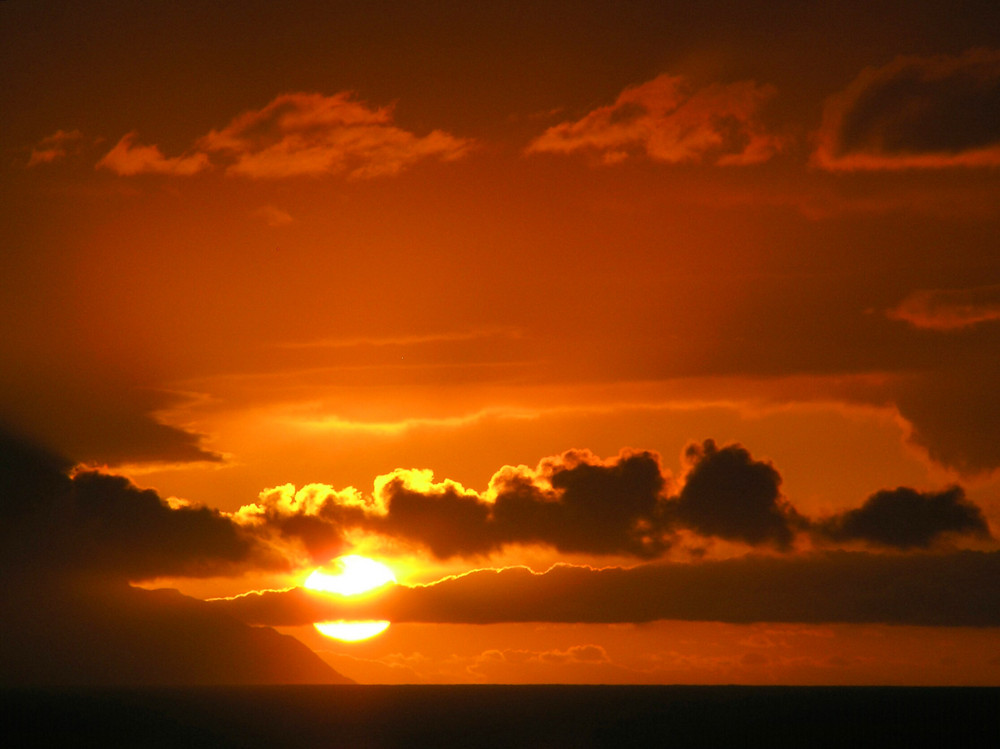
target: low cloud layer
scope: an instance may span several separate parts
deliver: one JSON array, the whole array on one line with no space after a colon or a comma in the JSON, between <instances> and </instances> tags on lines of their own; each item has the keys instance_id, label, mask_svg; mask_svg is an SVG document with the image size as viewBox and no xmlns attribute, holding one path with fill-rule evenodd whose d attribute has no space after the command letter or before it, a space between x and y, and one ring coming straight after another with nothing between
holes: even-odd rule
<instances>
[{"instance_id":1,"label":"low cloud layer","mask_svg":"<svg viewBox=\"0 0 1000 749\"><path fill-rule=\"evenodd\" d=\"M173 157L166 157L156 145L140 145L134 132L126 135L96 165L124 176L148 173L188 176L217 167L223 168L227 174L266 179L337 174L362 179L395 174L426 158L452 160L460 158L472 148L473 142L438 130L418 136L393 124L393 107L374 107L356 99L349 91L328 96L317 93L290 93L280 95L261 109L244 112L227 124L202 136L188 153Z\"/></svg>"},{"instance_id":2,"label":"low cloud layer","mask_svg":"<svg viewBox=\"0 0 1000 749\"><path fill-rule=\"evenodd\" d=\"M683 77L664 74L648 82L628 88L620 94L614 104L595 109L577 121L561 123L550 128L528 146L528 153L562 153L587 152L598 155L605 164L617 163L638 155L663 163L706 162L721 165L741 165L758 163L770 159L781 147L780 139L766 130L759 117L763 104L776 93L773 88L746 81L728 84L714 84L697 90Z\"/></svg>"},{"instance_id":3,"label":"low cloud layer","mask_svg":"<svg viewBox=\"0 0 1000 749\"><path fill-rule=\"evenodd\" d=\"M541 574L522 567L475 571L425 586L390 585L368 598L349 598L319 594L299 588L213 600L211 604L247 623L293 626L331 619L387 619L394 622L496 623L501 622L556 622L635 623L669 619L724 622L879 623L937 626L1000 626L1000 553L963 552L945 555L888 555L838 552L795 557L751 556L731 560L686 564L649 564L627 569L558 565Z\"/></svg>"},{"instance_id":4,"label":"low cloud layer","mask_svg":"<svg viewBox=\"0 0 1000 749\"><path fill-rule=\"evenodd\" d=\"M827 101L813 161L816 165L829 170L880 170L1000 165L1000 119L996 116L1000 102L1000 50L972 50L961 56L899 57L883 67L866 69L843 91Z\"/></svg>"},{"instance_id":5,"label":"low cloud layer","mask_svg":"<svg viewBox=\"0 0 1000 749\"><path fill-rule=\"evenodd\" d=\"M709 544L713 539L784 552L793 550L797 535L813 529L812 538L828 545L846 541L896 548L928 547L955 535L989 539L989 531L979 509L966 501L958 488L925 495L901 487L901 501L884 500L885 491L874 495L859 510L815 523L797 512L780 491L781 475L772 464L756 459L740 444L721 446L710 440L689 446L685 453L686 473L677 481L661 466L658 454L628 449L606 461L584 450L542 460L536 468L506 466L494 475L486 492L479 493L448 479L436 483L430 471L400 470L378 478L370 496L352 488L337 490L324 484L311 484L299 489L289 484L261 492L258 502L242 507L233 519L260 535L273 534L274 543L299 543L317 563L323 563L344 546L349 531L360 530L424 549L437 558L482 557L510 545L545 545L563 553L628 556L649 561L663 557L678 541L680 532ZM912 530L908 533L879 532L880 525L898 523Z\"/></svg>"}]
</instances>

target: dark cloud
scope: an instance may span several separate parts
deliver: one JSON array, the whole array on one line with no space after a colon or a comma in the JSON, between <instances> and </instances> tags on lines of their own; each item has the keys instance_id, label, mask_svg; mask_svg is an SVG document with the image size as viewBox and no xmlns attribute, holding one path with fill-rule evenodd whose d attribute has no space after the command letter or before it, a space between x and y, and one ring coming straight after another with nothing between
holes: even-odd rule
<instances>
[{"instance_id":1,"label":"dark cloud","mask_svg":"<svg viewBox=\"0 0 1000 749\"><path fill-rule=\"evenodd\" d=\"M164 575L202 576L236 571L248 564L277 564L277 558L267 556L265 547L236 523L209 508L185 506L172 507L153 491L139 489L124 478L91 471L69 474L69 460L0 432L0 573L8 584L19 580L65 576L98 575L118 580L135 580Z\"/></svg>"},{"instance_id":2,"label":"dark cloud","mask_svg":"<svg viewBox=\"0 0 1000 749\"><path fill-rule=\"evenodd\" d=\"M781 476L770 463L755 461L747 450L739 445L730 445L719 449L711 439L700 445L690 445L685 454L691 466L679 497L673 506L673 511L680 524L701 534L756 545L771 543L781 549L789 549L796 528L804 521L780 495Z\"/></svg>"},{"instance_id":3,"label":"dark cloud","mask_svg":"<svg viewBox=\"0 0 1000 749\"><path fill-rule=\"evenodd\" d=\"M924 449L932 460L968 476L992 472L1000 468L1000 400L997 396L996 383L1000 381L1000 356L996 353L1000 344L1000 335L986 328L965 333L982 336L982 343L975 352L948 362L948 370L931 373L918 373L896 385L895 400L899 412L910 424L909 440Z\"/></svg>"},{"instance_id":4,"label":"dark cloud","mask_svg":"<svg viewBox=\"0 0 1000 749\"><path fill-rule=\"evenodd\" d=\"M901 549L927 548L944 535L955 533L990 538L989 528L980 508L967 500L961 487L955 486L940 492L921 492L905 487L880 491L868 498L862 507L845 512L817 525L817 532L822 536L838 541L865 541L873 544Z\"/></svg>"},{"instance_id":5,"label":"dark cloud","mask_svg":"<svg viewBox=\"0 0 1000 749\"><path fill-rule=\"evenodd\" d=\"M365 599L350 599L298 589L248 594L237 598L213 600L209 603L245 622L275 625L296 625L331 619L386 619L396 622L496 623L501 622L645 622L665 619L726 622L880 623L934 626L1000 626L1000 554L966 551L944 555L917 554L897 555L839 552L792 557L752 556L729 560L686 564L648 564L633 568L593 568L558 565L541 575L524 568L479 570L422 587L392 585Z\"/></svg>"},{"instance_id":6,"label":"dark cloud","mask_svg":"<svg viewBox=\"0 0 1000 749\"><path fill-rule=\"evenodd\" d=\"M793 548L796 535L811 528L811 520L799 514L780 492L781 476L770 462L755 460L746 448L736 443L720 447L711 439L688 447L685 454L687 470L679 491L654 452L626 450L607 461L580 449L542 460L536 468L506 466L494 475L486 492L480 493L449 480L434 482L432 472L400 469L378 479L371 497L351 488L339 491L322 484L309 484L298 491L290 484L262 492L258 503L241 508L234 518L262 538L279 537L282 543L300 543L318 565L345 549L348 530L359 529L422 547L438 558L483 556L509 545L546 545L560 552L628 556L644 560L660 559L677 541L679 532L787 552ZM929 526L928 533L979 534L978 525ZM923 522L920 505L903 505L898 510L911 525ZM875 536L860 536L842 539L883 543ZM969 513L981 512L972 503L964 504Z\"/></svg>"},{"instance_id":7,"label":"dark cloud","mask_svg":"<svg viewBox=\"0 0 1000 749\"><path fill-rule=\"evenodd\" d=\"M842 93L828 100L814 160L820 166L830 169L889 169L919 167L994 166L1000 164L1000 50L972 50L959 57L901 57L880 68L866 70Z\"/></svg>"},{"instance_id":8,"label":"dark cloud","mask_svg":"<svg viewBox=\"0 0 1000 749\"><path fill-rule=\"evenodd\" d=\"M49 367L53 371L43 372L36 369L19 374L11 370L0 372L0 427L46 445L78 462L100 465L119 465L133 463L156 463L221 462L221 455L201 447L201 435L162 423L155 414L176 406L181 399L177 394L135 386L112 376L100 376L81 361L74 361L75 369Z\"/></svg>"},{"instance_id":9,"label":"dark cloud","mask_svg":"<svg viewBox=\"0 0 1000 749\"><path fill-rule=\"evenodd\" d=\"M687 450L690 469L679 495L672 494L673 484L655 452L627 450L606 461L582 449L542 460L536 468L506 466L494 476L487 491L481 494L448 480L435 483L429 471L399 470L378 480L372 498L314 483L297 492L290 484L263 492L259 503L245 507L236 516L240 523L275 528L285 539L298 538L315 551L341 543L345 528L359 528L425 547L438 558L484 555L511 544L545 544L561 552L632 556L643 560L661 557L670 547L678 529L758 546L767 544L782 550L790 550L795 530L804 522L779 494L780 477L773 465L755 460L740 444L719 448L710 440Z\"/></svg>"}]
</instances>

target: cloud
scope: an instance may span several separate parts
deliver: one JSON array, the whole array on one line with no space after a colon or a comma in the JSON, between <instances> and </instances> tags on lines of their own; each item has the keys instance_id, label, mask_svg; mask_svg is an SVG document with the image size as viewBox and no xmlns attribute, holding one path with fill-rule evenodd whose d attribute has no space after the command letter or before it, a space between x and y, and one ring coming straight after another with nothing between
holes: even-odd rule
<instances>
[{"instance_id":1,"label":"cloud","mask_svg":"<svg viewBox=\"0 0 1000 749\"><path fill-rule=\"evenodd\" d=\"M78 130L67 131L59 130L51 135L41 139L37 145L33 148L27 164L29 168L58 161L79 150L84 137L83 133Z\"/></svg>"},{"instance_id":2,"label":"cloud","mask_svg":"<svg viewBox=\"0 0 1000 749\"><path fill-rule=\"evenodd\" d=\"M779 495L780 476L770 464L755 461L741 445L718 447L711 440L688 449L690 469L679 495L673 495L674 485L655 452L627 450L605 461L586 450L574 450L542 460L536 468L506 466L494 475L486 492L480 493L447 479L436 483L430 471L399 469L376 480L374 493L367 497L352 487L340 492L324 484L309 484L298 491L290 484L262 492L258 502L244 507L234 516L239 523L272 528L286 540L300 539L318 562L329 558L329 550L343 544L346 530L360 529L425 548L438 558L483 556L512 544L545 544L561 552L632 556L643 560L661 557L670 547L677 530L690 529L702 535L788 550L799 518Z\"/></svg>"},{"instance_id":3,"label":"cloud","mask_svg":"<svg viewBox=\"0 0 1000 749\"><path fill-rule=\"evenodd\" d=\"M222 456L202 446L202 436L161 422L156 415L183 402L177 393L137 387L123 378L98 374L88 370L87 363L76 360L67 366L29 367L27 372L0 372L0 427L30 438L79 462L98 465L120 465L144 463L172 464L198 462L222 463Z\"/></svg>"},{"instance_id":4,"label":"cloud","mask_svg":"<svg viewBox=\"0 0 1000 749\"><path fill-rule=\"evenodd\" d=\"M822 168L835 171L984 166L1000 166L1000 119L996 116L1000 101L1000 50L969 50L963 56L899 57L883 67L866 69L843 91L827 100L812 163Z\"/></svg>"},{"instance_id":5,"label":"cloud","mask_svg":"<svg viewBox=\"0 0 1000 749\"><path fill-rule=\"evenodd\" d=\"M945 331L957 330L1000 320L1000 285L989 285L962 289L917 290L913 292L886 313L889 318L906 322L917 328Z\"/></svg>"},{"instance_id":6,"label":"cloud","mask_svg":"<svg viewBox=\"0 0 1000 749\"><path fill-rule=\"evenodd\" d=\"M717 539L784 552L792 551L797 534L813 527L780 493L781 476L771 463L757 460L740 444L717 446L713 439L689 446L685 453L686 472L678 483L662 467L657 453L627 449L611 459L602 459L583 449L541 460L536 468L505 466L493 475L487 491L480 493L451 480L436 481L431 470L399 469L377 478L370 496L350 487L339 491L326 484L284 485L263 491L257 501L233 513L233 519L276 545L299 545L317 565L324 563L350 545L348 538L358 530L429 551L435 558L483 557L512 545L544 545L565 554L577 553L651 560L664 557L684 532L687 538ZM897 509L900 523L919 524L926 508L905 501ZM939 531L981 537L977 524L946 524ZM892 546L874 535L842 538ZM981 518L977 506L962 501L965 510Z\"/></svg>"},{"instance_id":7,"label":"cloud","mask_svg":"<svg viewBox=\"0 0 1000 749\"><path fill-rule=\"evenodd\" d=\"M249 566L282 567L288 564L252 534L215 510L183 504L172 506L151 490L141 490L124 478L93 471L70 472L70 461L0 432L0 573L7 584L30 584L30 580L97 575L122 582L169 575L196 576L241 573Z\"/></svg>"},{"instance_id":8,"label":"cloud","mask_svg":"<svg viewBox=\"0 0 1000 749\"><path fill-rule=\"evenodd\" d=\"M261 109L244 112L220 130L212 130L198 141L198 147L205 153L217 154L229 160L228 173L257 178L276 178L344 173L353 178L368 178L394 174L426 158L453 160L465 155L473 145L471 140L458 138L437 129L421 138L392 124L392 107L373 108L363 102L355 100L349 91L330 96L314 93L292 93L280 95Z\"/></svg>"},{"instance_id":9,"label":"cloud","mask_svg":"<svg viewBox=\"0 0 1000 749\"><path fill-rule=\"evenodd\" d=\"M96 164L96 168L104 168L122 176L132 176L145 173L179 176L190 176L209 168L210 164L207 154L196 153L175 157L165 157L157 146L136 145L137 132L130 132L121 138L119 142Z\"/></svg>"},{"instance_id":10,"label":"cloud","mask_svg":"<svg viewBox=\"0 0 1000 749\"><path fill-rule=\"evenodd\" d=\"M909 424L908 441L925 449L930 459L965 476L972 476L993 472L1000 467L1000 439L997 434L1000 423L1000 398L996 398L996 384L1000 379L1000 363L994 353L997 342L989 337L982 351L947 362L947 369L937 372L916 374L897 383L893 396L900 414Z\"/></svg>"},{"instance_id":11,"label":"cloud","mask_svg":"<svg viewBox=\"0 0 1000 749\"><path fill-rule=\"evenodd\" d=\"M966 551L943 555L918 554L898 555L840 552L783 557L751 555L736 559L686 564L651 563L631 568L603 568L557 565L542 574L520 567L478 570L423 586L389 585L374 596L352 599L296 589L254 593L209 603L247 623L294 626L327 619L386 619L394 622L485 623L513 622L636 623L664 620L713 621L725 622L878 623L936 626L1000 626L1000 554Z\"/></svg>"},{"instance_id":12,"label":"cloud","mask_svg":"<svg viewBox=\"0 0 1000 749\"><path fill-rule=\"evenodd\" d=\"M905 487L879 491L868 498L862 507L839 514L817 525L818 534L837 541L862 540L873 544L901 549L927 548L943 536L950 533L965 534L990 539L989 528L980 508L967 500L961 487L955 486L939 492L921 492Z\"/></svg>"},{"instance_id":13,"label":"cloud","mask_svg":"<svg viewBox=\"0 0 1000 749\"><path fill-rule=\"evenodd\" d=\"M674 505L673 512L681 524L701 534L756 545L769 542L782 550L791 547L795 529L803 526L804 521L780 494L781 477L771 464L754 460L746 449L737 444L719 449L711 439L700 445L690 445L685 454L690 466L683 488Z\"/></svg>"},{"instance_id":14,"label":"cloud","mask_svg":"<svg viewBox=\"0 0 1000 749\"><path fill-rule=\"evenodd\" d=\"M465 155L475 146L471 139L459 138L438 129L420 137L393 124L393 106L374 108L356 99L350 91L329 96L316 93L290 93L280 95L261 109L244 112L220 129L214 129L197 140L192 151L182 156L166 157L156 145L136 145L136 132L127 133L95 166L126 176L148 173L189 176L222 164L228 174L267 179L346 173L349 178L364 179L395 174L429 157L451 162ZM267 205L263 216L272 226L289 222L290 215Z\"/></svg>"},{"instance_id":15,"label":"cloud","mask_svg":"<svg viewBox=\"0 0 1000 749\"><path fill-rule=\"evenodd\" d=\"M287 225L294 222L294 218L287 211L272 205L265 205L252 212L255 217L260 218L266 222L268 226L275 228Z\"/></svg>"},{"instance_id":16,"label":"cloud","mask_svg":"<svg viewBox=\"0 0 1000 749\"><path fill-rule=\"evenodd\" d=\"M563 122L548 129L528 146L527 153L549 152L566 154L581 151L598 154L605 164L618 163L630 157L643 156L663 163L706 162L722 165L744 165L768 161L781 147L781 140L766 130L758 117L762 105L776 93L775 88L746 81L728 84L714 84L695 90L683 77L664 74L648 82L625 89L612 105L597 108L575 122Z\"/></svg>"}]
</instances>

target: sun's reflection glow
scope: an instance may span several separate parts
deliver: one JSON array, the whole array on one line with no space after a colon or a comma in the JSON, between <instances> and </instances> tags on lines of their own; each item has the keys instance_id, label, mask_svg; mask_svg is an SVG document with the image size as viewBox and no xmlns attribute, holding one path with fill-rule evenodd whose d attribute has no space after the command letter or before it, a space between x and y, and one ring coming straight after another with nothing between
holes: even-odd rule
<instances>
[{"instance_id":1,"label":"sun's reflection glow","mask_svg":"<svg viewBox=\"0 0 1000 749\"><path fill-rule=\"evenodd\" d=\"M385 631L390 626L390 621L351 621L337 620L339 621L320 622L314 623L314 627L325 636L347 642L355 642L373 637Z\"/></svg>"}]
</instances>

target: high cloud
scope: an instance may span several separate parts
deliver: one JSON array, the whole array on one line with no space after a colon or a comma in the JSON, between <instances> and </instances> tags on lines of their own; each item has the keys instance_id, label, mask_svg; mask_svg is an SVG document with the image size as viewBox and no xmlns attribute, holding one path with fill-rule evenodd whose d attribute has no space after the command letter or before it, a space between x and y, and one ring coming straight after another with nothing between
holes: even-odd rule
<instances>
[{"instance_id":1,"label":"high cloud","mask_svg":"<svg viewBox=\"0 0 1000 749\"><path fill-rule=\"evenodd\" d=\"M394 174L429 156L450 161L463 156L473 144L437 129L421 138L392 124L392 107L373 108L363 102L354 100L351 93L343 92L332 96L310 93L292 93L279 96L262 109L243 113L219 130L213 130L199 141L199 147L207 152L221 154L231 160L227 169L229 173L261 178L273 178L346 172L349 177L366 178Z\"/></svg>"},{"instance_id":2,"label":"high cloud","mask_svg":"<svg viewBox=\"0 0 1000 749\"><path fill-rule=\"evenodd\" d=\"M84 139L83 133L78 130L67 131L59 130L51 135L41 139L37 145L33 148L26 167L32 167L61 160L69 155L78 151Z\"/></svg>"},{"instance_id":3,"label":"high cloud","mask_svg":"<svg viewBox=\"0 0 1000 749\"><path fill-rule=\"evenodd\" d=\"M278 178L340 174L361 179L395 174L424 159L433 158L449 161L463 157L473 146L473 142L436 129L423 136L418 136L393 124L393 107L373 107L355 99L351 92L343 92L330 96L314 93L290 93L280 95L261 109L244 112L220 129L215 129L198 139L190 153L175 157L166 157L156 145L137 145L137 133L128 133L96 165L124 176L151 173L187 176L221 165L227 173L254 178Z\"/></svg>"},{"instance_id":4,"label":"high cloud","mask_svg":"<svg viewBox=\"0 0 1000 749\"><path fill-rule=\"evenodd\" d=\"M813 163L828 170L900 169L1000 165L1000 118L996 115L1000 102L1000 50L971 50L961 56L899 57L883 67L865 69L844 91L827 100Z\"/></svg>"},{"instance_id":5,"label":"high cloud","mask_svg":"<svg viewBox=\"0 0 1000 749\"><path fill-rule=\"evenodd\" d=\"M942 331L956 330L973 326L986 322L1000 321L1000 284L963 289L916 290L886 313L890 318L907 322L914 327Z\"/></svg>"},{"instance_id":6,"label":"high cloud","mask_svg":"<svg viewBox=\"0 0 1000 749\"><path fill-rule=\"evenodd\" d=\"M436 483L431 472L399 469L377 479L372 496L351 488L339 491L322 484L310 484L298 490L290 484L263 491L258 502L239 509L233 519L278 544L298 544L316 563L323 563L345 546L350 531L361 530L425 549L438 558L485 556L509 545L545 545L564 553L628 556L646 560L662 558L678 540L680 534L790 552L797 534L810 528L812 522L799 514L780 493L781 476L769 462L756 460L739 443L720 447L711 439L686 449L686 473L678 483L661 467L658 455L629 449L606 461L587 451L576 450L542 460L536 468L506 466L494 475L486 492L480 493L447 479ZM948 489L944 494L981 523L956 523L950 513L926 512L923 504L904 501L892 509L900 523L919 524L919 542L873 531L842 537L848 540L901 548L932 545L949 533L988 537L988 530L978 509ZM874 511L865 504L862 519Z\"/></svg>"},{"instance_id":7,"label":"high cloud","mask_svg":"<svg viewBox=\"0 0 1000 749\"><path fill-rule=\"evenodd\" d=\"M109 170L123 176L131 176L148 173L181 176L189 176L207 169L210 165L207 155L203 153L196 153L175 157L165 157L157 145L140 145L136 143L137 133L132 132L127 134L97 163L96 167Z\"/></svg>"},{"instance_id":8,"label":"high cloud","mask_svg":"<svg viewBox=\"0 0 1000 749\"><path fill-rule=\"evenodd\" d=\"M570 153L580 151L597 153L605 164L617 163L631 157L644 155L652 160L666 163L709 162L721 165L741 165L759 163L769 159L781 148L781 140L766 130L760 119L761 106L775 94L775 88L748 81L726 84L714 84L696 90L683 77L664 74L650 81L624 90L613 105L600 107L574 122L563 122L548 129L528 146L527 152Z\"/></svg>"},{"instance_id":9,"label":"high cloud","mask_svg":"<svg viewBox=\"0 0 1000 749\"><path fill-rule=\"evenodd\" d=\"M942 555L890 555L838 552L797 557L748 556L737 559L685 564L647 564L632 568L604 568L558 565L541 574L522 567L479 570L424 586L390 585L371 597L347 598L298 589L257 593L211 601L212 605L247 623L280 626L300 625L330 619L386 619L396 622L496 623L501 622L646 622L666 619L727 622L882 623L939 626L999 626L1000 618L1000 553L965 552Z\"/></svg>"}]
</instances>

